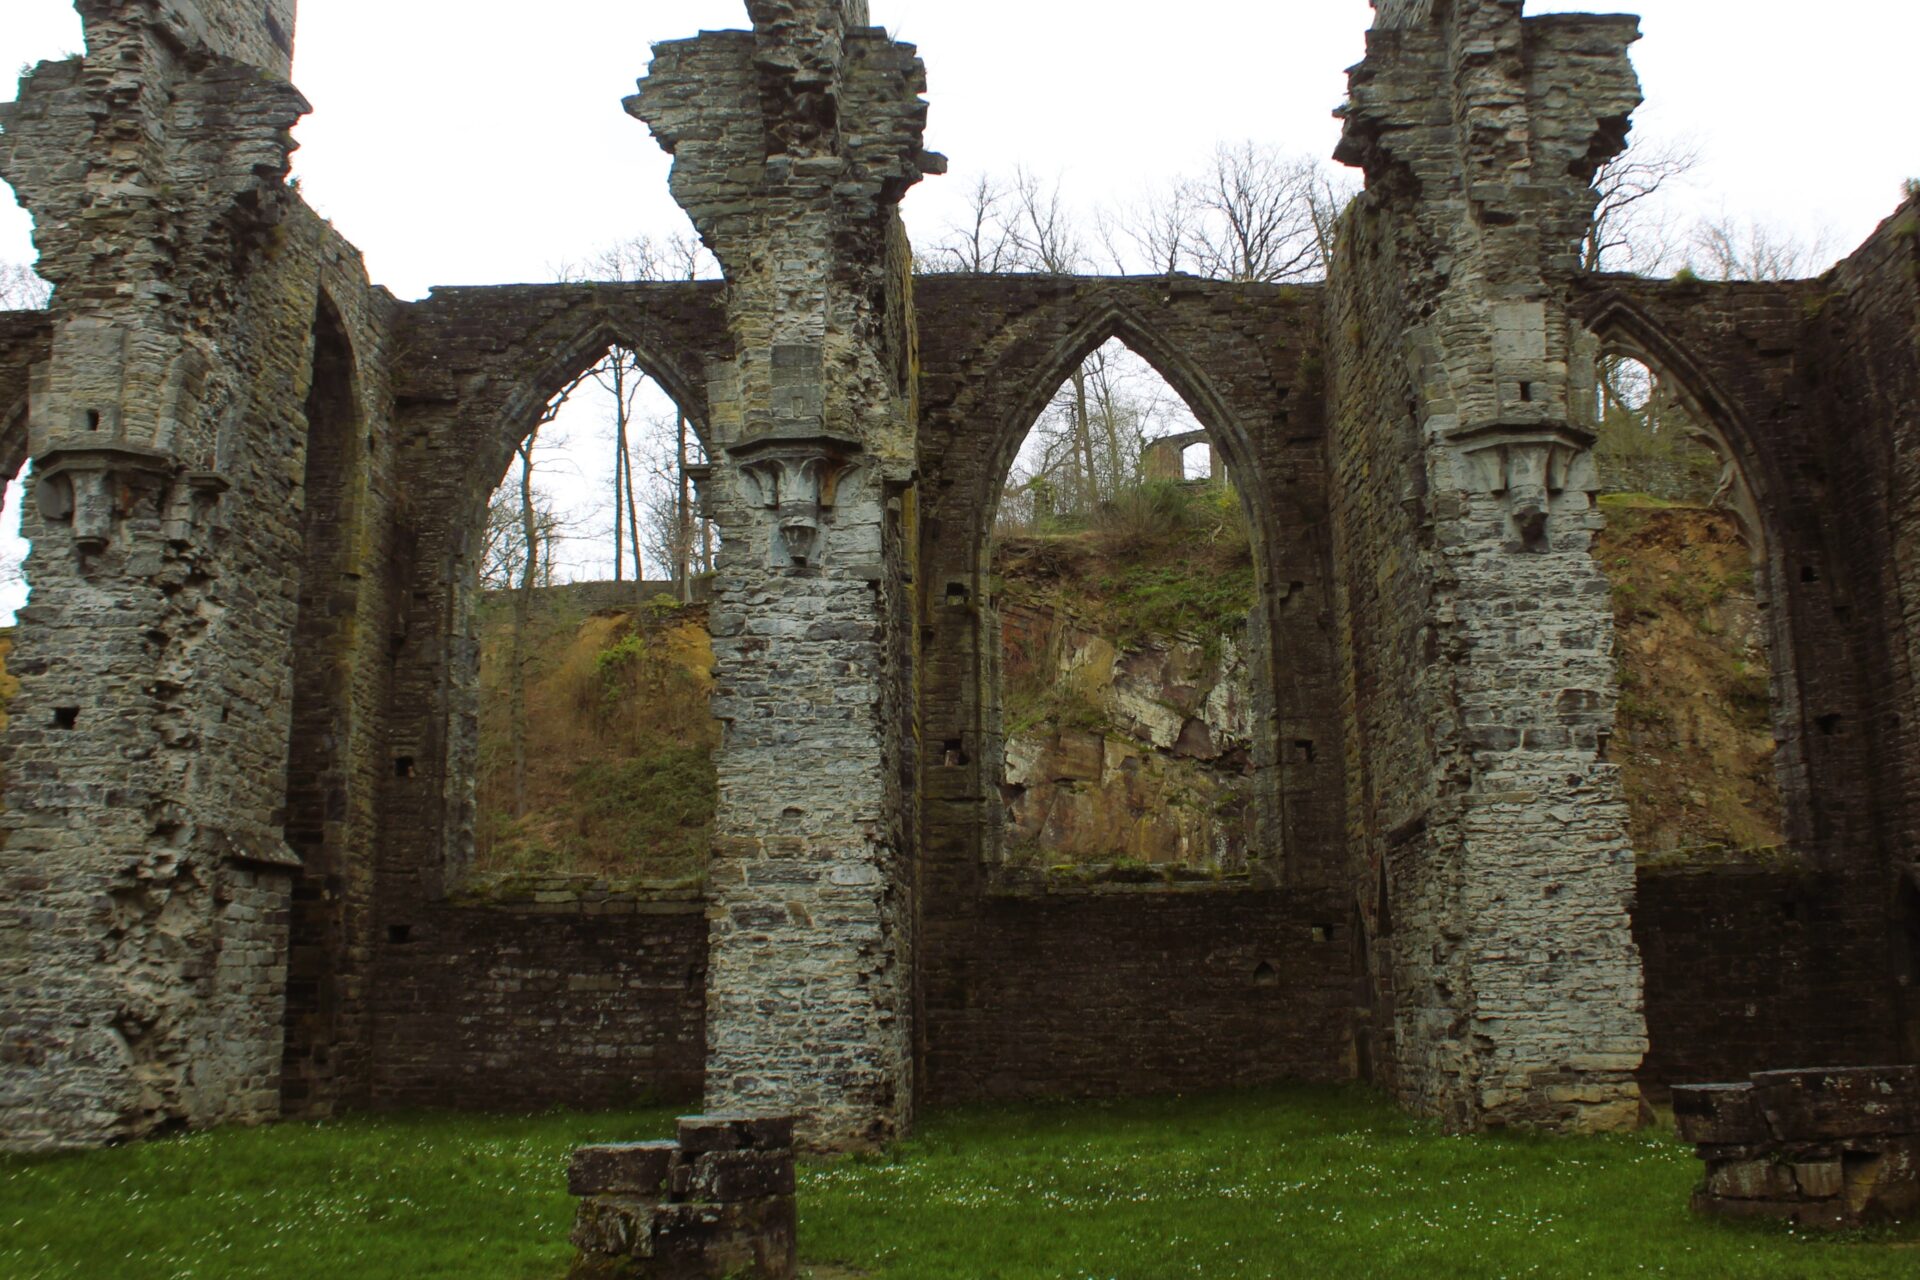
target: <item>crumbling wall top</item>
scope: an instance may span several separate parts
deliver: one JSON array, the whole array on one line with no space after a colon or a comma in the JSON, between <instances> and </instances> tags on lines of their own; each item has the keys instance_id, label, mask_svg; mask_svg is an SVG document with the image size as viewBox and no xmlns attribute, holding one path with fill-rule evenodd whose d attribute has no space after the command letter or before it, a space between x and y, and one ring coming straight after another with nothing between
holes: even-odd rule
<instances>
[{"instance_id":1,"label":"crumbling wall top","mask_svg":"<svg viewBox=\"0 0 1920 1280\"><path fill-rule=\"evenodd\" d=\"M264 70L284 80L290 76L297 0L79 0L77 7L90 27L95 23L137 20L140 10L148 10L160 26L173 33L183 46L203 45L218 55Z\"/></svg>"},{"instance_id":2,"label":"crumbling wall top","mask_svg":"<svg viewBox=\"0 0 1920 1280\"><path fill-rule=\"evenodd\" d=\"M1380 29L1413 27L1431 22L1437 0L1375 0L1375 27Z\"/></svg>"}]
</instances>

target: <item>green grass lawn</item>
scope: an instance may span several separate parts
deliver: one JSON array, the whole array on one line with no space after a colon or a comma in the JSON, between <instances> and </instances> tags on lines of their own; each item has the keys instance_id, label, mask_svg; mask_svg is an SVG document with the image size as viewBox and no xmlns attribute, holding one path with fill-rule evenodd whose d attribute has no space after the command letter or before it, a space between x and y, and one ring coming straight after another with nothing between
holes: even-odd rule
<instances>
[{"instance_id":1,"label":"green grass lawn","mask_svg":"<svg viewBox=\"0 0 1920 1280\"><path fill-rule=\"evenodd\" d=\"M1163 1278L1592 1276L1851 1277L1920 1275L1920 1235L1913 1230L1829 1238L1697 1220L1684 1207L1699 1166L1671 1134L1577 1140L1516 1136L1449 1138L1359 1089L1291 1089L1154 1101L957 1109L927 1116L917 1137L885 1155L802 1168L801 1254L823 1276L871 1275L902 1280L1159 1280ZM0 1277L556 1277L565 1272L571 1202L562 1185L566 1155L582 1142L671 1135L671 1111L657 1110L508 1118L427 1114L224 1131L77 1156L0 1160Z\"/></svg>"}]
</instances>

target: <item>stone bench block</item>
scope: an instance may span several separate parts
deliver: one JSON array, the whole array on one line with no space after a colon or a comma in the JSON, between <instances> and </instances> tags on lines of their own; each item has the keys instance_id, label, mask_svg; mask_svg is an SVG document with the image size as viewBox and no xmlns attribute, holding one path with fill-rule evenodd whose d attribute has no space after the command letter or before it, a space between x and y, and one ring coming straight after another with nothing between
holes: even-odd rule
<instances>
[{"instance_id":1,"label":"stone bench block","mask_svg":"<svg viewBox=\"0 0 1920 1280\"><path fill-rule=\"evenodd\" d=\"M599 1145L580 1148L575 1151L569 1164L568 1181L570 1194L581 1197L611 1194L664 1198L671 1170L679 1154L678 1145L668 1141Z\"/></svg>"},{"instance_id":2,"label":"stone bench block","mask_svg":"<svg viewBox=\"0 0 1920 1280\"><path fill-rule=\"evenodd\" d=\"M1860 1135L1920 1133L1920 1067L1900 1067L1761 1072L1752 1077L1754 1099L1774 1137L1786 1141L1812 1141Z\"/></svg>"},{"instance_id":3,"label":"stone bench block","mask_svg":"<svg viewBox=\"0 0 1920 1280\"><path fill-rule=\"evenodd\" d=\"M794 1122L793 1117L755 1117L727 1115L681 1117L678 1121L678 1141L680 1148L689 1154L726 1151L789 1151L793 1148Z\"/></svg>"},{"instance_id":4,"label":"stone bench block","mask_svg":"<svg viewBox=\"0 0 1920 1280\"><path fill-rule=\"evenodd\" d=\"M570 1280L722 1280L791 1280L797 1268L793 1121L792 1117L696 1116L679 1120L680 1141L597 1145L576 1150L569 1169L569 1187L581 1199L571 1240L578 1251Z\"/></svg>"},{"instance_id":5,"label":"stone bench block","mask_svg":"<svg viewBox=\"0 0 1920 1280\"><path fill-rule=\"evenodd\" d=\"M1672 1092L1672 1105L1677 1128L1683 1140L1697 1144L1736 1145L1764 1142L1768 1134L1755 1102L1752 1084L1676 1086Z\"/></svg>"},{"instance_id":6,"label":"stone bench block","mask_svg":"<svg viewBox=\"0 0 1920 1280\"><path fill-rule=\"evenodd\" d=\"M692 1170L687 1195L690 1200L725 1202L794 1195L795 1189L794 1159L790 1153L755 1151L706 1152L691 1158Z\"/></svg>"},{"instance_id":7,"label":"stone bench block","mask_svg":"<svg viewBox=\"0 0 1920 1280\"><path fill-rule=\"evenodd\" d=\"M1674 1092L1675 1116L1682 1136L1694 1142L1707 1174L1690 1201L1695 1211L1733 1217L1768 1217L1820 1228L1841 1228L1920 1215L1920 1067L1784 1070L1756 1074L1745 1084L1678 1087Z\"/></svg>"}]
</instances>

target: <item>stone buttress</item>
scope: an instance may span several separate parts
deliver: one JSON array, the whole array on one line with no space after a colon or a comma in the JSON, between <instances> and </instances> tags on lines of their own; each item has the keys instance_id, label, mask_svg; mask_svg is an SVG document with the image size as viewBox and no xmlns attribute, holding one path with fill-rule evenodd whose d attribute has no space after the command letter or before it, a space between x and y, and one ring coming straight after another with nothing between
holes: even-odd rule
<instances>
[{"instance_id":1,"label":"stone buttress","mask_svg":"<svg viewBox=\"0 0 1920 1280\"><path fill-rule=\"evenodd\" d=\"M248 285L249 264L274 251L286 209L290 129L307 106L289 83L292 1L84 0L88 55L34 69L17 102L0 108L0 169L34 217L41 272L56 285L50 360L34 372L29 425L34 478L26 516L32 594L9 665L22 682L5 735L6 800L0 839L0 1136L15 1149L86 1145L175 1126L277 1115L290 858L279 829L284 773L287 650L293 606L288 567L298 564L299 442L264 426L254 398L261 369L300 366L314 301L269 297ZM277 328L266 311L278 305L294 317Z\"/></svg>"},{"instance_id":2,"label":"stone buttress","mask_svg":"<svg viewBox=\"0 0 1920 1280\"><path fill-rule=\"evenodd\" d=\"M1379 3L1366 60L1353 70L1339 158L1366 171L1367 192L1345 216L1329 291L1338 624L1349 663L1349 811L1359 900L1384 961L1380 985L1395 1032L1389 1075L1406 1103L1464 1128L1516 1123L1587 1129L1634 1125L1642 1108L1633 1073L1645 1050L1640 961L1629 927L1635 868L1615 766L1605 759L1616 697L1608 587L1589 550L1600 521L1592 500L1591 375L1580 375L1583 332L1567 313L1579 243L1596 201L1590 178L1622 146L1639 91L1626 51L1638 34L1634 18L1575 15L1523 18L1521 0Z\"/></svg>"},{"instance_id":3,"label":"stone buttress","mask_svg":"<svg viewBox=\"0 0 1920 1280\"><path fill-rule=\"evenodd\" d=\"M715 466L706 497L724 535L713 616L717 715L726 727L718 762L720 803L710 869L707 1105L713 1110L799 1112L805 1141L826 1147L881 1143L901 1132L910 1113L912 736L910 574L915 467L910 256L895 208L906 190L942 162L922 149L924 70L914 51L866 24L866 4L835 0L749 0L755 29L663 44L629 108L675 157L671 189L725 269L736 356L708 373Z\"/></svg>"}]
</instances>

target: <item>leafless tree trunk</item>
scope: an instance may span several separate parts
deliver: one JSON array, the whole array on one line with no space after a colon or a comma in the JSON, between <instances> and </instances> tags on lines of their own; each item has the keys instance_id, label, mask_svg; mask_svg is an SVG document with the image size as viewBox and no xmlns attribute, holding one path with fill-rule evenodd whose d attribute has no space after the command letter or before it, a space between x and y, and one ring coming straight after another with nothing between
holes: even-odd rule
<instances>
[{"instance_id":1,"label":"leafless tree trunk","mask_svg":"<svg viewBox=\"0 0 1920 1280\"><path fill-rule=\"evenodd\" d=\"M1070 377L1072 388L1072 421L1073 439L1082 472L1082 494L1083 510L1089 514L1096 510L1099 499L1096 464L1093 451L1092 434L1088 411L1087 378L1086 366L1082 364L1076 367Z\"/></svg>"},{"instance_id":2,"label":"leafless tree trunk","mask_svg":"<svg viewBox=\"0 0 1920 1280\"><path fill-rule=\"evenodd\" d=\"M634 467L630 452L623 451L628 529L633 560L633 576L636 586L644 581L644 568L638 511L634 482Z\"/></svg>"}]
</instances>

